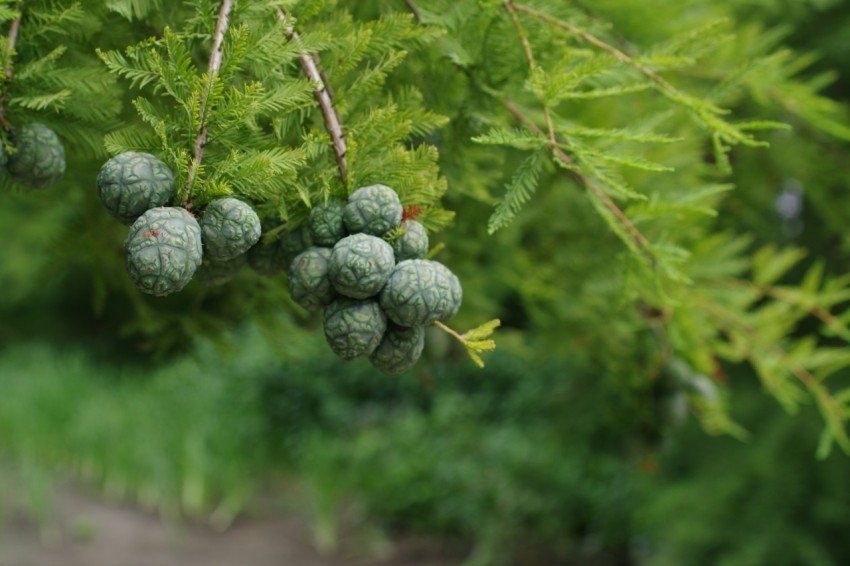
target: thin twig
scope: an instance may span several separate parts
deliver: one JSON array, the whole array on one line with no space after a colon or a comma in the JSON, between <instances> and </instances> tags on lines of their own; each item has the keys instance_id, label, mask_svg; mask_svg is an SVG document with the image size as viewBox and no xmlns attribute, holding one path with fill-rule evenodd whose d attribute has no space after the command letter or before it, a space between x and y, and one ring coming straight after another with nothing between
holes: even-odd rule
<instances>
[{"instance_id":1,"label":"thin twig","mask_svg":"<svg viewBox=\"0 0 850 566\"><path fill-rule=\"evenodd\" d=\"M532 73L536 70L537 66L533 53L530 42L525 32L510 0L505 0L503 5L509 14L522 43L529 66ZM557 145L554 127L549 107L544 102L543 110L548 130L550 147L553 148Z\"/></svg>"},{"instance_id":2,"label":"thin twig","mask_svg":"<svg viewBox=\"0 0 850 566\"><path fill-rule=\"evenodd\" d=\"M568 0L569 4L574 7L586 17L591 20L593 20L607 26L609 22L599 13L589 7L583 2L579 0ZM635 47L625 36L613 30L609 30L608 32L610 36L612 36L625 52L637 53L637 51Z\"/></svg>"},{"instance_id":3,"label":"thin twig","mask_svg":"<svg viewBox=\"0 0 850 566\"><path fill-rule=\"evenodd\" d=\"M187 178L187 192L182 206L191 208L189 196L199 168L201 164L208 133L207 112L208 101L222 64L222 45L229 23L229 16L233 6L233 0L222 0L215 29L207 72L208 76L208 85L207 90L200 99L199 110L199 128L194 145L194 155L189 167Z\"/></svg>"},{"instance_id":4,"label":"thin twig","mask_svg":"<svg viewBox=\"0 0 850 566\"><path fill-rule=\"evenodd\" d=\"M319 70L323 85L325 88L332 101L335 96L335 93L330 81L329 77L321 65L321 59L318 53L312 53L311 56ZM337 116L338 119L338 113Z\"/></svg>"},{"instance_id":5,"label":"thin twig","mask_svg":"<svg viewBox=\"0 0 850 566\"><path fill-rule=\"evenodd\" d=\"M434 325L453 337L463 344L466 344L467 340L461 335L457 332L445 324L439 321L435 321Z\"/></svg>"},{"instance_id":6,"label":"thin twig","mask_svg":"<svg viewBox=\"0 0 850 566\"><path fill-rule=\"evenodd\" d=\"M583 184L598 198L620 222L624 226L643 253L650 265L654 265L655 259L649 250L650 242L637 228L628 217L607 194L593 180L582 173L572 158L557 145L552 148L554 153L578 180ZM508 100L502 98L501 103L508 111L531 130L545 139L547 135L535 123L512 103Z\"/></svg>"},{"instance_id":7,"label":"thin twig","mask_svg":"<svg viewBox=\"0 0 850 566\"><path fill-rule=\"evenodd\" d=\"M772 340L766 339L759 334L756 329L732 314L711 302L703 300L698 300L704 308L705 312L719 321L725 321L727 325L737 329L749 337L754 344L758 344L774 355L785 368L810 391L820 406L821 411L836 440L844 450L850 453L850 439L844 429L844 423L847 419L843 414L841 405L825 386L821 380L816 377L801 363L793 358L791 354L779 346ZM755 364L754 356L750 353L747 357Z\"/></svg>"},{"instance_id":8,"label":"thin twig","mask_svg":"<svg viewBox=\"0 0 850 566\"><path fill-rule=\"evenodd\" d=\"M707 284L727 287L748 289L756 291L788 304L802 308L840 336L848 340L850 334L845 324L828 310L817 304L809 304L798 299L795 295L780 288L767 285L763 285L750 281L738 279L720 279L707 281Z\"/></svg>"},{"instance_id":9,"label":"thin twig","mask_svg":"<svg viewBox=\"0 0 850 566\"><path fill-rule=\"evenodd\" d=\"M622 62L631 66L652 80L668 93L675 94L680 91L653 70L622 51L591 34L569 23L525 5L506 0L516 11L520 11L557 27L597 47L613 56Z\"/></svg>"},{"instance_id":10,"label":"thin twig","mask_svg":"<svg viewBox=\"0 0 850 566\"><path fill-rule=\"evenodd\" d=\"M533 72L537 66L533 54L530 43L513 6L509 0L505 0L503 5L509 14L516 29L524 49L526 57L530 68Z\"/></svg>"},{"instance_id":11,"label":"thin twig","mask_svg":"<svg viewBox=\"0 0 850 566\"><path fill-rule=\"evenodd\" d=\"M704 311L717 320L725 321L727 325L736 328L751 338L753 342L765 348L777 357L786 367L792 375L805 385L813 389L820 385L819 381L800 363L793 359L791 355L772 341L764 339L753 327L709 301L699 300L698 302L704 307Z\"/></svg>"},{"instance_id":12,"label":"thin twig","mask_svg":"<svg viewBox=\"0 0 850 566\"><path fill-rule=\"evenodd\" d=\"M2 93L0 93L0 125L7 130L11 130L11 125L5 117L5 103L8 93L9 85L13 77L13 58L21 21L21 13L10 24L4 74L5 79L4 81Z\"/></svg>"},{"instance_id":13,"label":"thin twig","mask_svg":"<svg viewBox=\"0 0 850 566\"><path fill-rule=\"evenodd\" d=\"M339 116L333 104L331 91L326 76L319 70L316 58L306 51L302 49L299 54L300 63L305 74L315 85L314 95L321 110L327 130L331 139L337 165L343 185L348 185L347 160L347 145ZM300 46L300 37L282 10L278 10L278 16L284 26L286 36L288 40L293 41Z\"/></svg>"},{"instance_id":14,"label":"thin twig","mask_svg":"<svg viewBox=\"0 0 850 566\"><path fill-rule=\"evenodd\" d=\"M411 0L404 0L405 4L412 13L417 20L420 21L422 20L420 11L417 5Z\"/></svg>"}]
</instances>

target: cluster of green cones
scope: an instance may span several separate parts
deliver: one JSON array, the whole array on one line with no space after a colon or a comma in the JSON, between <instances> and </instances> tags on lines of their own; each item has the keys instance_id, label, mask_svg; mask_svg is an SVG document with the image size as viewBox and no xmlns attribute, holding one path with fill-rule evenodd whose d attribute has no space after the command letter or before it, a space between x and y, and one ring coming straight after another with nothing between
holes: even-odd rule
<instances>
[{"instance_id":1,"label":"cluster of green cones","mask_svg":"<svg viewBox=\"0 0 850 566\"><path fill-rule=\"evenodd\" d=\"M313 208L306 228L308 237L296 236L305 249L296 256L290 265L288 283L293 300L306 309L313 311L324 309L323 324L326 340L334 353L346 361L366 357L377 369L389 374L401 374L415 364L424 349L425 326L449 320L457 313L463 297L459 279L441 263L425 259L430 244L424 226L412 219L402 221L403 209L396 193L387 186L376 185L361 188L354 192L347 203L329 203Z\"/></svg>"},{"instance_id":2,"label":"cluster of green cones","mask_svg":"<svg viewBox=\"0 0 850 566\"><path fill-rule=\"evenodd\" d=\"M107 161L97 177L97 190L104 205L116 219L131 226L125 245L125 260L129 276L142 292L161 297L181 290L194 278L207 285L221 285L233 279L245 265L266 276L276 276L288 267L288 286L295 303L310 311L324 310L324 333L333 353L348 361L366 356L382 372L398 375L413 366L423 352L425 326L451 319L461 306L462 292L458 278L441 263L426 259L430 242L425 228L414 219L403 219L403 208L397 193L387 186L375 185L357 189L346 202L324 203L313 208L307 223L274 239L260 237L280 226L273 216L262 222L251 206L233 197L212 200L196 217L183 207L171 205L177 197L173 173L166 164L148 153L126 152Z\"/></svg>"},{"instance_id":3,"label":"cluster of green cones","mask_svg":"<svg viewBox=\"0 0 850 566\"><path fill-rule=\"evenodd\" d=\"M60 179L64 173L66 167L64 146L53 130L40 123L31 123L9 131L9 148L0 143L0 172L6 171L16 182L33 189L45 189Z\"/></svg>"},{"instance_id":4,"label":"cluster of green cones","mask_svg":"<svg viewBox=\"0 0 850 566\"><path fill-rule=\"evenodd\" d=\"M107 210L118 220L131 226L125 245L125 262L130 277L142 292L158 296L164 296L181 290L195 277L208 284L222 284L233 278L245 263L247 252L258 243L261 233L260 219L251 206L237 199L228 197L215 200L208 204L197 218L184 208L169 205L177 198L173 173L167 165L151 154L136 152L126 152L112 158L102 167L96 182L98 193Z\"/></svg>"}]
</instances>

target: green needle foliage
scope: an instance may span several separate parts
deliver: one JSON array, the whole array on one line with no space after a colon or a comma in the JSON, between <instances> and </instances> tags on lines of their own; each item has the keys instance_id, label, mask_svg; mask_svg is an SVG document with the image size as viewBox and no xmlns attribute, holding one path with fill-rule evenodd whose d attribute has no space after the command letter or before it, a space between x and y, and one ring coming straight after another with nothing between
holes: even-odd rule
<instances>
[{"instance_id":1,"label":"green needle foliage","mask_svg":"<svg viewBox=\"0 0 850 566\"><path fill-rule=\"evenodd\" d=\"M516 0L236 0L224 40L222 66L214 79L208 72L220 1L109 0L80 2L0 2L0 55L13 63L4 116L14 128L37 120L57 130L68 151L68 173L43 193L0 188L0 222L7 234L0 252L0 454L26 485L33 515L48 522L51 473L71 471L95 487L173 516L186 515L225 527L261 493L264 511L283 487L287 509L307 504L317 547L345 551L352 522L383 551L396 536L452 537L468 564L644 563L649 564L836 564L847 562L850 340L850 178L847 174L850 5L839 0ZM139 294L125 272L121 246L128 232L103 210L93 183L106 157L129 149L154 152L177 172L180 194L172 204L199 210L213 198L231 194L251 203L262 216L267 244L301 226L315 205L342 200L363 185L388 184L429 231L429 257L448 264L465 286L457 330L428 328L423 362L402 378L379 375L368 364L349 364L329 354L321 332L290 300L284 276L262 277L246 268L221 288L190 283L181 294L158 299ZM196 139L207 129L203 159L191 177ZM14 55L6 48L10 23L22 15ZM328 124L328 99L343 137Z\"/></svg>"},{"instance_id":2,"label":"green needle foliage","mask_svg":"<svg viewBox=\"0 0 850 566\"><path fill-rule=\"evenodd\" d=\"M231 21L223 39L223 54L220 72L213 71L191 56L211 44L217 21L214 3L199 2L180 31L164 28L161 38L146 40L121 52L99 52L101 58L111 71L129 80L131 88L145 91L147 95L136 98L132 103L147 129L135 124L110 133L105 140L106 149L113 154L134 150L158 153L174 170L179 202L201 206L216 198L235 194L251 201L269 201L291 188L304 158L302 149L282 147L265 125L274 117L293 111L310 99L311 86L305 80L286 91L266 89L263 83L241 74L250 57L260 57L271 50L270 46L251 45L249 29L240 23L244 14L238 10L231 15ZM196 164L193 149L202 130L210 141L204 148L203 161ZM274 22L272 7L265 6L266 15ZM263 6L250 2L249 10L260 10Z\"/></svg>"},{"instance_id":3,"label":"green needle foliage","mask_svg":"<svg viewBox=\"0 0 850 566\"><path fill-rule=\"evenodd\" d=\"M376 184L391 186L399 195L403 205L417 205L423 212L417 219L432 233L445 227L455 215L440 206L439 201L447 189L447 182L441 177L437 164L438 154L434 145L422 141L446 124L446 118L425 108L418 84L407 84L397 89L386 89L387 78L397 68L403 65L409 50L423 49L432 45L437 33L417 25L410 15L390 13L373 20L356 21L334 2L294 3L288 17L299 33L299 39L293 43L302 52L315 53L327 77L335 108L344 127L348 161L347 184L342 183L321 114L316 107L289 120L276 120L276 130L284 143L301 143L310 160L299 180L299 192L291 196L311 204L322 202L331 197L346 197L360 187ZM267 84L276 89L285 88L302 69L290 67L268 77Z\"/></svg>"},{"instance_id":4,"label":"green needle foliage","mask_svg":"<svg viewBox=\"0 0 850 566\"><path fill-rule=\"evenodd\" d=\"M101 31L104 10L100 2L56 2L33 0L21 1L5 0L0 3L0 24L6 33L0 37L0 62L5 70L0 76L3 103L4 141L8 141L7 130L33 122L44 123L57 132L72 158L104 155L101 140L104 129L115 127L121 109L120 92L115 82L98 61L90 44ZM13 21L20 18L20 24L12 46L9 35ZM2 183L7 186L11 183L4 177Z\"/></svg>"},{"instance_id":5,"label":"green needle foliage","mask_svg":"<svg viewBox=\"0 0 850 566\"><path fill-rule=\"evenodd\" d=\"M453 121L442 132L442 166L452 186L463 186L466 194L496 206L486 225L498 248L485 260L504 264L479 279L496 297L471 299L510 324L518 300L528 328L545 328L580 351L591 341L589 356L619 368L623 388L633 379L655 382L679 359L687 369L684 382L714 380L717 394L691 396L691 405L711 433L745 434L725 412L728 400L722 384L725 363L751 363L766 389L789 411L813 401L827 423L820 452L824 455L834 440L850 452L845 426L850 414L841 377L848 364L843 317L850 281L819 264L809 264L799 250L760 246L723 216L733 191L756 194L748 183L736 188L733 164L769 151L769 142L788 135L789 124L846 139L847 109L822 93L834 77L808 73L816 58L783 47L784 29L768 29L745 20L746 11L733 3L646 3L610 0L587 7L580 3L422 0L411 4L421 24L442 34L434 50L417 57L409 76L450 86L426 99ZM480 229L456 229L464 237L483 237ZM761 200L762 214L774 204ZM398 3L381 3L383 7L406 8Z\"/></svg>"},{"instance_id":6,"label":"green needle foliage","mask_svg":"<svg viewBox=\"0 0 850 566\"><path fill-rule=\"evenodd\" d=\"M758 2L731 0L720 2L601 0L591 7L579 2L468 0L358 0L268 0L235 2L222 43L221 67L209 70L221 2L206 0L188 3L136 0L78 3L0 2L0 22L23 16L15 53L0 52L15 68L5 101L6 117L14 125L38 119L55 128L77 155L149 151L173 168L179 192L174 204L197 210L216 198L232 195L251 203L265 220L281 220L266 236L266 244L303 224L313 206L345 198L361 186L379 183L393 187L431 233L432 253L456 270L466 289L460 323L474 328L483 320L501 320L513 348L536 348L537 357L573 356L604 367L612 389L635 394L671 378L684 392L709 432L747 435L729 414L730 396L723 379L731 365L753 366L766 392L790 412L812 403L825 419L821 456L835 443L850 453L846 347L850 285L843 259L850 247L846 229L842 144L850 139L848 109L834 98L836 76L793 35L770 19L789 9L800 26L832 3ZM190 285L181 297L157 300L140 296L126 280L117 249L126 233L98 216L90 191L97 165L78 162L68 200L48 203L63 229L43 230L57 242L48 247L63 261L27 266L46 280L65 269L86 287L97 314L144 350L180 350L196 334L218 335L249 318L272 322L274 311L294 309L282 279L265 279L246 271L220 290ZM776 194L798 177L806 187L807 234L797 239L782 230L798 221L772 215ZM474 357L491 347L486 323L481 333L456 334ZM15 296L36 295L16 281ZM441 202L464 213L456 222ZM333 129L328 110L339 120L340 133Z\"/></svg>"},{"instance_id":7,"label":"green needle foliage","mask_svg":"<svg viewBox=\"0 0 850 566\"><path fill-rule=\"evenodd\" d=\"M412 88L392 97L380 90L388 74L404 60L406 44L427 41L427 33L406 16L397 15L359 25L343 12L316 3L298 20L281 10L281 2L236 3L225 38L222 68L215 78L203 70L203 58L193 57L211 43L216 21L217 2L197 2L182 31L164 28L162 38L146 40L123 51L99 52L109 70L129 80L131 88L147 93L132 102L146 128L136 123L111 133L104 140L110 153L134 150L157 152L174 167L181 200L200 207L215 198L231 194L264 206L295 226L300 223L313 205L334 197L344 197L358 187L378 183L393 186L405 202L423 207L422 221L432 230L445 226L451 215L436 204L447 188L436 167L437 152L423 143L410 148L405 142L415 136L427 135L446 123L445 119L421 108L421 96ZM336 110L345 125L348 154L347 185L342 183L319 109L312 100L316 86L305 77L299 62L303 54L333 63L325 65ZM208 141L196 178L188 179L194 141L202 128L208 129ZM302 26L324 15L324 20L293 38L293 25ZM132 13L145 13L135 2Z\"/></svg>"}]
</instances>

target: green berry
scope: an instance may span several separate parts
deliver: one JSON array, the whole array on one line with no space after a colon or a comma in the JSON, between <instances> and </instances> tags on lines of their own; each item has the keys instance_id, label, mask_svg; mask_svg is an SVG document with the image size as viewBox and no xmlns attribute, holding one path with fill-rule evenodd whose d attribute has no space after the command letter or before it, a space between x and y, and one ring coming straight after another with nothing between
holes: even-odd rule
<instances>
[{"instance_id":1,"label":"green berry","mask_svg":"<svg viewBox=\"0 0 850 566\"><path fill-rule=\"evenodd\" d=\"M176 193L172 171L166 164L151 154L138 152L125 152L107 161L101 169L96 182L97 190L100 197L110 214L124 224L130 224L150 208L165 206L171 202Z\"/></svg>"},{"instance_id":2,"label":"green berry","mask_svg":"<svg viewBox=\"0 0 850 566\"><path fill-rule=\"evenodd\" d=\"M339 293L352 298L363 299L376 295L384 286L393 270L395 263L392 248L389 244L380 238L364 234L354 234L339 241L333 249L330 259L330 281Z\"/></svg>"},{"instance_id":3,"label":"green berry","mask_svg":"<svg viewBox=\"0 0 850 566\"><path fill-rule=\"evenodd\" d=\"M163 207L152 209L146 212L133 223L125 244L125 258L127 270L130 277L142 292L158 296L162 296L182 290L190 280L202 261L201 229L193 216L183 208Z\"/></svg>"},{"instance_id":4,"label":"green berry","mask_svg":"<svg viewBox=\"0 0 850 566\"><path fill-rule=\"evenodd\" d=\"M423 259L427 255L429 248L429 239L426 231L423 225L416 221L412 220L407 220L402 223L404 232L393 244L393 249L395 254L395 258L398 262L409 259Z\"/></svg>"},{"instance_id":5,"label":"green berry","mask_svg":"<svg viewBox=\"0 0 850 566\"><path fill-rule=\"evenodd\" d=\"M234 279L247 263L247 259L245 253L232 259L223 261L212 260L204 258L201 265L195 273L195 278L201 283L208 286L216 286L223 285Z\"/></svg>"},{"instance_id":6,"label":"green berry","mask_svg":"<svg viewBox=\"0 0 850 566\"><path fill-rule=\"evenodd\" d=\"M326 339L333 352L344 360L351 360L361 357L370 355L379 345L387 327L387 320L377 301L373 299L365 300L357 300L345 298L339 298L331 303L325 310L323 325Z\"/></svg>"},{"instance_id":7,"label":"green berry","mask_svg":"<svg viewBox=\"0 0 850 566\"><path fill-rule=\"evenodd\" d=\"M246 252L259 241L261 230L261 224L258 216L249 205L235 198L229 197L213 201L206 208L200 222L206 254L211 259L222 261L231 259Z\"/></svg>"},{"instance_id":8,"label":"green berry","mask_svg":"<svg viewBox=\"0 0 850 566\"><path fill-rule=\"evenodd\" d=\"M424 348L425 331L423 327L404 328L390 323L379 346L369 357L370 362L378 369L384 373L391 375L398 375L405 372L415 364L421 356Z\"/></svg>"},{"instance_id":9,"label":"green berry","mask_svg":"<svg viewBox=\"0 0 850 566\"><path fill-rule=\"evenodd\" d=\"M383 185L374 185L357 189L350 197L344 212L344 224L349 233L364 233L380 237L399 226L401 222L403 211L398 195L390 188Z\"/></svg>"},{"instance_id":10,"label":"green berry","mask_svg":"<svg viewBox=\"0 0 850 566\"><path fill-rule=\"evenodd\" d=\"M11 141L16 150L8 159L8 171L15 181L30 187L38 189L45 188L58 180L65 173L65 152L61 142L53 130L39 123L32 123L24 126L12 132Z\"/></svg>"},{"instance_id":11,"label":"green berry","mask_svg":"<svg viewBox=\"0 0 850 566\"><path fill-rule=\"evenodd\" d=\"M442 264L428 260L404 260L396 266L380 295L380 304L390 320L401 326L411 327L428 325L436 321L447 321L455 315L460 307L462 299L462 289L456 276Z\"/></svg>"},{"instance_id":12,"label":"green berry","mask_svg":"<svg viewBox=\"0 0 850 566\"><path fill-rule=\"evenodd\" d=\"M316 206L312 210L308 222L310 233L313 241L315 245L326 247L332 247L341 239L345 236L345 230L343 222L343 206L338 203L329 203Z\"/></svg>"},{"instance_id":13,"label":"green berry","mask_svg":"<svg viewBox=\"0 0 850 566\"><path fill-rule=\"evenodd\" d=\"M293 299L297 304L310 311L318 310L335 299L337 295L328 277L329 263L332 251L328 248L313 247L298 255L292 263L289 271L288 286Z\"/></svg>"}]
</instances>

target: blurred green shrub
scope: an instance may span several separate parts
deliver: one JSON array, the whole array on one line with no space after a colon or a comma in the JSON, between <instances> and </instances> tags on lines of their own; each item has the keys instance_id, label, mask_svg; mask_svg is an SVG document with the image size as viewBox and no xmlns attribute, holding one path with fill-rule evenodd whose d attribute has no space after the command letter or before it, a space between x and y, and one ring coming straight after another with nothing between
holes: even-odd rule
<instances>
[{"instance_id":1,"label":"blurred green shrub","mask_svg":"<svg viewBox=\"0 0 850 566\"><path fill-rule=\"evenodd\" d=\"M757 389L747 382L752 376L740 374L733 377L737 383L735 394L740 400L737 416L754 431L754 441L744 444L721 438L707 438L696 426L687 426L673 434L660 459L660 472L653 482L647 484L642 507L633 510L637 529L646 545L646 564L651 566L694 565L748 566L753 565L790 566L795 565L834 566L850 563L850 547L845 531L850 521L850 462L838 453L817 464L811 459L811 439L818 431L818 417L813 407L794 417L777 413Z\"/></svg>"},{"instance_id":2,"label":"blurred green shrub","mask_svg":"<svg viewBox=\"0 0 850 566\"><path fill-rule=\"evenodd\" d=\"M469 364L438 363L416 376L395 378L377 375L365 364L346 364L318 354L323 346L313 335L291 331L281 347L251 332L237 338L232 353L220 355L213 344L202 343L193 355L153 369L116 365L77 351L41 345L20 345L0 351L0 456L32 484L26 490L38 495L37 517L49 521L49 474L76 474L115 497L136 500L169 516L199 517L224 527L257 496L270 497L281 483L302 485L318 544L331 548L353 512L356 529L382 528L387 535L418 534L458 538L471 544L470 564L635 563L658 564L844 564L850 549L841 533L849 518L848 461L839 453L818 464L811 456L819 419L812 409L795 418L776 412L770 401L748 383L753 376L735 374L736 416L754 432L752 442L707 437L692 420L684 426L665 409L677 390L669 383L626 395L606 385L607 376L586 366L556 362L534 365L520 357L501 352L482 373ZM278 361L274 351L286 347L287 362Z\"/></svg>"},{"instance_id":3,"label":"blurred green shrub","mask_svg":"<svg viewBox=\"0 0 850 566\"><path fill-rule=\"evenodd\" d=\"M475 543L473 563L487 564L510 563L542 553L554 561L582 555L590 545L590 555L601 553L626 556L637 467L626 455L635 438L618 430L628 430L630 414L616 414L624 409L585 373L556 365L531 370L518 359L500 356L478 380L466 366L438 366L433 370L434 393L411 392L397 400L386 397L351 403L352 411L334 427L321 430L308 438L299 465L302 477L316 492L338 496L337 505L354 504L368 517L396 530L460 536ZM564 406L585 407L565 412ZM618 419L623 428L611 425Z\"/></svg>"},{"instance_id":4,"label":"blurred green shrub","mask_svg":"<svg viewBox=\"0 0 850 566\"><path fill-rule=\"evenodd\" d=\"M13 462L35 463L52 470L76 473L111 496L137 500L170 516L209 514L217 521L228 522L252 495L256 485L269 463L263 440L264 421L257 402L258 387L250 383L257 370L250 365L251 353L227 363L211 355L204 359L186 358L153 370L97 362L81 351L57 349L46 345L21 345L2 351L0 366L4 393L0 397L0 453Z\"/></svg>"}]
</instances>

